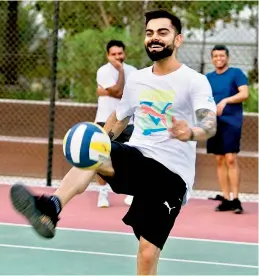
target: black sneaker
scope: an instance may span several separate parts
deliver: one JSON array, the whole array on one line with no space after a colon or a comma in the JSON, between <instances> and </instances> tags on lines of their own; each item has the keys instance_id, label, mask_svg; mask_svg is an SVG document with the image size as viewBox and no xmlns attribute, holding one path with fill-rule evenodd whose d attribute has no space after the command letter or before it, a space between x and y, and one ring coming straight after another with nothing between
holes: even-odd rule
<instances>
[{"instance_id":1,"label":"black sneaker","mask_svg":"<svg viewBox=\"0 0 259 276\"><path fill-rule=\"evenodd\" d=\"M232 210L233 210L235 214L241 214L243 213L243 209L240 201L238 198L235 198L232 202Z\"/></svg>"},{"instance_id":2,"label":"black sneaker","mask_svg":"<svg viewBox=\"0 0 259 276\"><path fill-rule=\"evenodd\" d=\"M224 197L220 195L216 195L215 197L208 197L209 200L213 200L220 201L224 200Z\"/></svg>"},{"instance_id":3,"label":"black sneaker","mask_svg":"<svg viewBox=\"0 0 259 276\"><path fill-rule=\"evenodd\" d=\"M53 238L55 235L56 226L58 221L59 220L55 210L55 206L50 202L49 197L45 196L34 196L26 187L21 184L14 184L10 190L10 196L13 207L21 214L26 217L29 222L33 227L39 235L45 238Z\"/></svg>"},{"instance_id":4,"label":"black sneaker","mask_svg":"<svg viewBox=\"0 0 259 276\"><path fill-rule=\"evenodd\" d=\"M215 208L215 211L229 211L233 210L232 206L232 202L226 199L223 199L221 203Z\"/></svg>"}]
</instances>

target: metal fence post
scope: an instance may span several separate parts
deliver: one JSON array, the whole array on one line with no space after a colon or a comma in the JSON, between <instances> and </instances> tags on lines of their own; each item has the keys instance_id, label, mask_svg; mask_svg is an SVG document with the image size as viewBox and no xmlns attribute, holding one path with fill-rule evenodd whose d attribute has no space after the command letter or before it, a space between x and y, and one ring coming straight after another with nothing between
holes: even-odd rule
<instances>
[{"instance_id":1,"label":"metal fence post","mask_svg":"<svg viewBox=\"0 0 259 276\"><path fill-rule=\"evenodd\" d=\"M48 146L48 150L47 171L47 186L51 186L52 176L53 151L54 132L55 112L55 106L56 90L57 68L57 60L58 44L58 40L59 18L59 1L54 1L54 24L52 42L52 59L51 78L51 82L52 86L50 98L49 115L49 125Z\"/></svg>"}]
</instances>

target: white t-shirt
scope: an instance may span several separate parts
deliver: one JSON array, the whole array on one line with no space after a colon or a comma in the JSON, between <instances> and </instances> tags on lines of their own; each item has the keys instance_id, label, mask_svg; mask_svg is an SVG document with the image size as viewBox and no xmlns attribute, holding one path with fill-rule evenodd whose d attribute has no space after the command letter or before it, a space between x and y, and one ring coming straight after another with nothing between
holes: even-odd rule
<instances>
[{"instance_id":1,"label":"white t-shirt","mask_svg":"<svg viewBox=\"0 0 259 276\"><path fill-rule=\"evenodd\" d=\"M172 115L178 120L186 120L191 128L196 122L196 118L195 111L201 108L205 108L216 112L216 105L212 96L212 92L210 84L205 76L184 65L182 65L179 69L169 74L161 76L153 74L152 70L152 66L131 74L124 88L123 96L116 111L117 120L123 120L125 117L134 115L134 130L130 140L126 144L133 146L140 150L146 157L152 158L161 163L173 172L181 176L185 182L187 187L187 192L183 205L187 202L194 183L195 174L196 146L197 142L193 141L183 142L176 139L169 138L168 127L172 126ZM158 185L163 185L163 183L158 183Z\"/></svg>"},{"instance_id":2,"label":"white t-shirt","mask_svg":"<svg viewBox=\"0 0 259 276\"><path fill-rule=\"evenodd\" d=\"M95 120L95 122L106 122L111 113L115 111L120 101L120 99L108 96L99 96L98 99L98 105L97 112ZM98 69L97 74L97 84L103 88L106 89L115 85L116 85L119 76L119 72L118 71L111 63L107 63ZM123 63L124 74L125 78L125 83L131 72L138 70L136 68L132 66L125 63ZM132 118L129 123L129 124L133 124Z\"/></svg>"}]
</instances>

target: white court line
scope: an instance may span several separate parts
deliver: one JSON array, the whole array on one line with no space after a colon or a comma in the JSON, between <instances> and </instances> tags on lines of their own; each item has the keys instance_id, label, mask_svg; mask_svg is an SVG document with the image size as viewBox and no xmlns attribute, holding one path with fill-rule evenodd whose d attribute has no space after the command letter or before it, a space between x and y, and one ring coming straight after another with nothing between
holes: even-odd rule
<instances>
[{"instance_id":1,"label":"white court line","mask_svg":"<svg viewBox=\"0 0 259 276\"><path fill-rule=\"evenodd\" d=\"M173 236L169 236L169 239L180 240L192 241L199 242L204 242L219 243L228 244L247 245L258 246L258 244L259 243L230 241L224 240L203 239L195 238L177 237ZM63 231L78 232L96 233L100 234L119 235L134 236L134 234L133 233L125 232L109 231L99 230L95 230L76 228L57 227L56 229ZM0 226L5 226L22 227L26 227L31 228L31 225L23 224L10 223L6 223L0 222Z\"/></svg>"},{"instance_id":2,"label":"white court line","mask_svg":"<svg viewBox=\"0 0 259 276\"><path fill-rule=\"evenodd\" d=\"M91 251L75 250L66 249L54 248L41 247L29 246L18 245L6 244L0 244L0 248L1 247L24 249L35 250L46 251L63 252L67 253L86 254L90 255L107 256L117 257L132 258L136 258L136 255L120 254L116 253L100 252ZM246 265L231 263L212 262L208 261L202 261L192 260L182 259L162 258L161 256L160 260L162 261L175 262L190 263L203 264L219 266L225 266L236 267L249 268L258 269L259 267L257 266L250 265Z\"/></svg>"}]
</instances>

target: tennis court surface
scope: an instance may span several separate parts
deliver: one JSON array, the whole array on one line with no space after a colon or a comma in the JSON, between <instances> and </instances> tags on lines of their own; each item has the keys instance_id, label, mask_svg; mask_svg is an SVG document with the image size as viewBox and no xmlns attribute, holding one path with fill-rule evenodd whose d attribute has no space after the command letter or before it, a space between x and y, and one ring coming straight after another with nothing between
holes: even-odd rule
<instances>
[{"instance_id":1,"label":"tennis court surface","mask_svg":"<svg viewBox=\"0 0 259 276\"><path fill-rule=\"evenodd\" d=\"M97 193L89 191L75 198L63 211L56 237L51 240L46 240L38 236L22 217L15 213L11 206L9 199L9 185L0 185L0 275L136 275L135 268L137 245L137 241L130 228L123 224L121 220L128 207L123 204L124 195L110 194L111 207L106 209L100 209L96 207ZM159 268L159 275L258 275L258 204L250 202L244 203L245 213L241 215L235 215L229 212L223 213L217 213L213 211L218 202L204 200L192 199L179 216L169 239L162 253ZM52 192L53 188L30 187L33 191L48 193Z\"/></svg>"}]
</instances>

